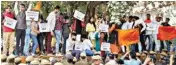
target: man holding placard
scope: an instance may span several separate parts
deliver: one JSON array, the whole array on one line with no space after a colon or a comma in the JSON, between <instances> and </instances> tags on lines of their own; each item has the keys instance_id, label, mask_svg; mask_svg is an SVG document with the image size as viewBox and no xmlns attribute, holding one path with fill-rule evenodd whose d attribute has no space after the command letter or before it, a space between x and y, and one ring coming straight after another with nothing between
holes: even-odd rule
<instances>
[{"instance_id":1,"label":"man holding placard","mask_svg":"<svg viewBox=\"0 0 176 65\"><path fill-rule=\"evenodd\" d=\"M26 29L25 31L26 27L27 29L26 20L25 7L25 5L24 4L20 4L20 10L18 13L18 9L16 9L15 13L16 15L17 22L16 27L16 47L17 55L24 55L23 51L25 42ZM15 7L17 8L17 3L14 4L16 4ZM22 46L19 46L20 45Z\"/></svg>"},{"instance_id":2,"label":"man holding placard","mask_svg":"<svg viewBox=\"0 0 176 65\"><path fill-rule=\"evenodd\" d=\"M5 23L3 26L3 54L7 54L7 52L8 50L10 55L13 51L14 37L14 30L13 29L6 26L5 27ZM7 17L13 19L15 18L14 13L11 12L11 7L8 5L4 13L3 14L2 19L3 17L2 21L3 19L3 23L7 22L7 20L6 22ZM13 22L14 21L10 21L8 22ZM8 48L8 49L7 50L7 48Z\"/></svg>"}]
</instances>

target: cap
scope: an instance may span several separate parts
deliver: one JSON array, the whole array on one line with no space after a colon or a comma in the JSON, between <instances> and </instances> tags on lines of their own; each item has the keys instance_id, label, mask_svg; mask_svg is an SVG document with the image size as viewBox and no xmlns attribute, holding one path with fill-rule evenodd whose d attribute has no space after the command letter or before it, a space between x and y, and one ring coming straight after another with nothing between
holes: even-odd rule
<instances>
[{"instance_id":1,"label":"cap","mask_svg":"<svg viewBox=\"0 0 176 65\"><path fill-rule=\"evenodd\" d=\"M168 55L164 52L163 52L160 54L166 56Z\"/></svg>"},{"instance_id":2,"label":"cap","mask_svg":"<svg viewBox=\"0 0 176 65\"><path fill-rule=\"evenodd\" d=\"M86 54L85 53L81 53L80 56L86 56Z\"/></svg>"},{"instance_id":3,"label":"cap","mask_svg":"<svg viewBox=\"0 0 176 65\"><path fill-rule=\"evenodd\" d=\"M21 61L21 59L22 58L18 57L16 58L15 59L15 63L17 63Z\"/></svg>"},{"instance_id":4,"label":"cap","mask_svg":"<svg viewBox=\"0 0 176 65\"><path fill-rule=\"evenodd\" d=\"M152 51L150 51L150 54L156 54L156 52Z\"/></svg>"},{"instance_id":5,"label":"cap","mask_svg":"<svg viewBox=\"0 0 176 65\"><path fill-rule=\"evenodd\" d=\"M41 63L37 60L34 60L29 63L31 64L39 64Z\"/></svg>"},{"instance_id":6,"label":"cap","mask_svg":"<svg viewBox=\"0 0 176 65\"><path fill-rule=\"evenodd\" d=\"M3 60L7 59L7 56L5 54L1 54L1 60Z\"/></svg>"},{"instance_id":7,"label":"cap","mask_svg":"<svg viewBox=\"0 0 176 65\"><path fill-rule=\"evenodd\" d=\"M94 56L93 55L92 59L100 59L102 58L98 55Z\"/></svg>"},{"instance_id":8,"label":"cap","mask_svg":"<svg viewBox=\"0 0 176 65\"><path fill-rule=\"evenodd\" d=\"M28 65L24 63L23 63L18 64L21 65Z\"/></svg>"},{"instance_id":9,"label":"cap","mask_svg":"<svg viewBox=\"0 0 176 65\"><path fill-rule=\"evenodd\" d=\"M53 65L64 65L62 63L58 62L57 62Z\"/></svg>"},{"instance_id":10,"label":"cap","mask_svg":"<svg viewBox=\"0 0 176 65\"><path fill-rule=\"evenodd\" d=\"M73 59L73 61L75 61L76 63L77 60L75 56Z\"/></svg>"},{"instance_id":11,"label":"cap","mask_svg":"<svg viewBox=\"0 0 176 65\"><path fill-rule=\"evenodd\" d=\"M10 60L15 58L15 55L11 54L11 55L7 57L7 62L10 62Z\"/></svg>"},{"instance_id":12,"label":"cap","mask_svg":"<svg viewBox=\"0 0 176 65\"><path fill-rule=\"evenodd\" d=\"M29 56L26 58L26 62L27 60L28 62L34 60L33 56Z\"/></svg>"},{"instance_id":13,"label":"cap","mask_svg":"<svg viewBox=\"0 0 176 65\"><path fill-rule=\"evenodd\" d=\"M63 57L63 55L59 53L60 54L56 54L56 56L61 57Z\"/></svg>"},{"instance_id":14,"label":"cap","mask_svg":"<svg viewBox=\"0 0 176 65\"><path fill-rule=\"evenodd\" d=\"M51 64L48 60L44 59L42 61L41 59L41 64Z\"/></svg>"}]
</instances>

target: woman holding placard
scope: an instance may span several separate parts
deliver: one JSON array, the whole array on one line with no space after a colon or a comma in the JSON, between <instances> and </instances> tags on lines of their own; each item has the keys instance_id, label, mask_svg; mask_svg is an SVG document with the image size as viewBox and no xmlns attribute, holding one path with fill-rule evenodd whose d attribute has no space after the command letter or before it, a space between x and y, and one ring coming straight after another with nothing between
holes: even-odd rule
<instances>
[{"instance_id":1,"label":"woman holding placard","mask_svg":"<svg viewBox=\"0 0 176 65\"><path fill-rule=\"evenodd\" d=\"M38 25L36 21L35 22L33 18L32 20L31 27L32 31L31 29L31 37L33 42L32 49L32 55L35 55L35 52L38 46L37 34L38 35L40 33L38 29Z\"/></svg>"}]
</instances>

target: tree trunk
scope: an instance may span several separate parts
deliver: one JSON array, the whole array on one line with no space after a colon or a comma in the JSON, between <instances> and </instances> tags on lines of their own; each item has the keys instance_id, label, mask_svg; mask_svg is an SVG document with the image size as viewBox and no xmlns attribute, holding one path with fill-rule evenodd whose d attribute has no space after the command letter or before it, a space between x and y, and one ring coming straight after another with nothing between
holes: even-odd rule
<instances>
[{"instance_id":1,"label":"tree trunk","mask_svg":"<svg viewBox=\"0 0 176 65\"><path fill-rule=\"evenodd\" d=\"M91 17L94 17L96 8L98 4L99 5L107 2L105 1L90 1L88 5L87 4L87 9L85 18L85 22L88 23L89 22Z\"/></svg>"}]
</instances>

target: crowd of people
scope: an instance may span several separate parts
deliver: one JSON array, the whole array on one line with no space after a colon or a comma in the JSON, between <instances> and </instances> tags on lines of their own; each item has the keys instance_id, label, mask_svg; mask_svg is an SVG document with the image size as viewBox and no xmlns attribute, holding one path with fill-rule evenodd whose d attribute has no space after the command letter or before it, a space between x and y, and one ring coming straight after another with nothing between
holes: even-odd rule
<instances>
[{"instance_id":1,"label":"crowd of people","mask_svg":"<svg viewBox=\"0 0 176 65\"><path fill-rule=\"evenodd\" d=\"M170 19L166 18L164 22L162 16L157 15L154 20L151 20L151 15L146 13L146 20L143 21L139 20L141 18L137 16L124 16L119 19L121 23L110 22L109 15L101 16L92 16L89 22L87 23L78 19L74 18L72 22L68 16L60 12L60 7L56 6L52 12L51 11L45 20L40 12L39 21L35 21L32 17L30 21L26 20L26 13L25 15L26 8L24 4L20 4L19 7L20 11L15 12L15 13L11 11L11 7L7 6L4 13L2 14L3 38L3 44L2 49L1 60L2 64L7 65L16 65L25 64L40 65L38 64L45 65L83 65L81 64L88 65L144 65L168 65L166 64L175 65L176 57L173 52L176 52L176 39L162 41L157 39L158 30L159 26L171 26L169 23ZM119 44L118 35L117 29L126 30L130 29L134 29L139 28L140 35L139 36L140 40L138 43L130 45L129 47L125 46ZM16 28L14 29L9 28L3 25L5 21L5 17L9 17L13 19L17 20ZM39 32L39 23L47 23L47 27L49 28L49 32ZM110 45L109 51L101 50L101 43L109 43ZM102 25L106 25L108 26L107 30L101 29L100 26ZM22 60L21 56L26 56L25 62L20 61ZM39 12L38 10L33 9L31 10ZM56 40L56 43L51 41ZM32 45L30 44L32 39ZM15 40L16 43L14 43L14 38ZM43 58L46 56L48 58Z\"/></svg>"}]
</instances>

